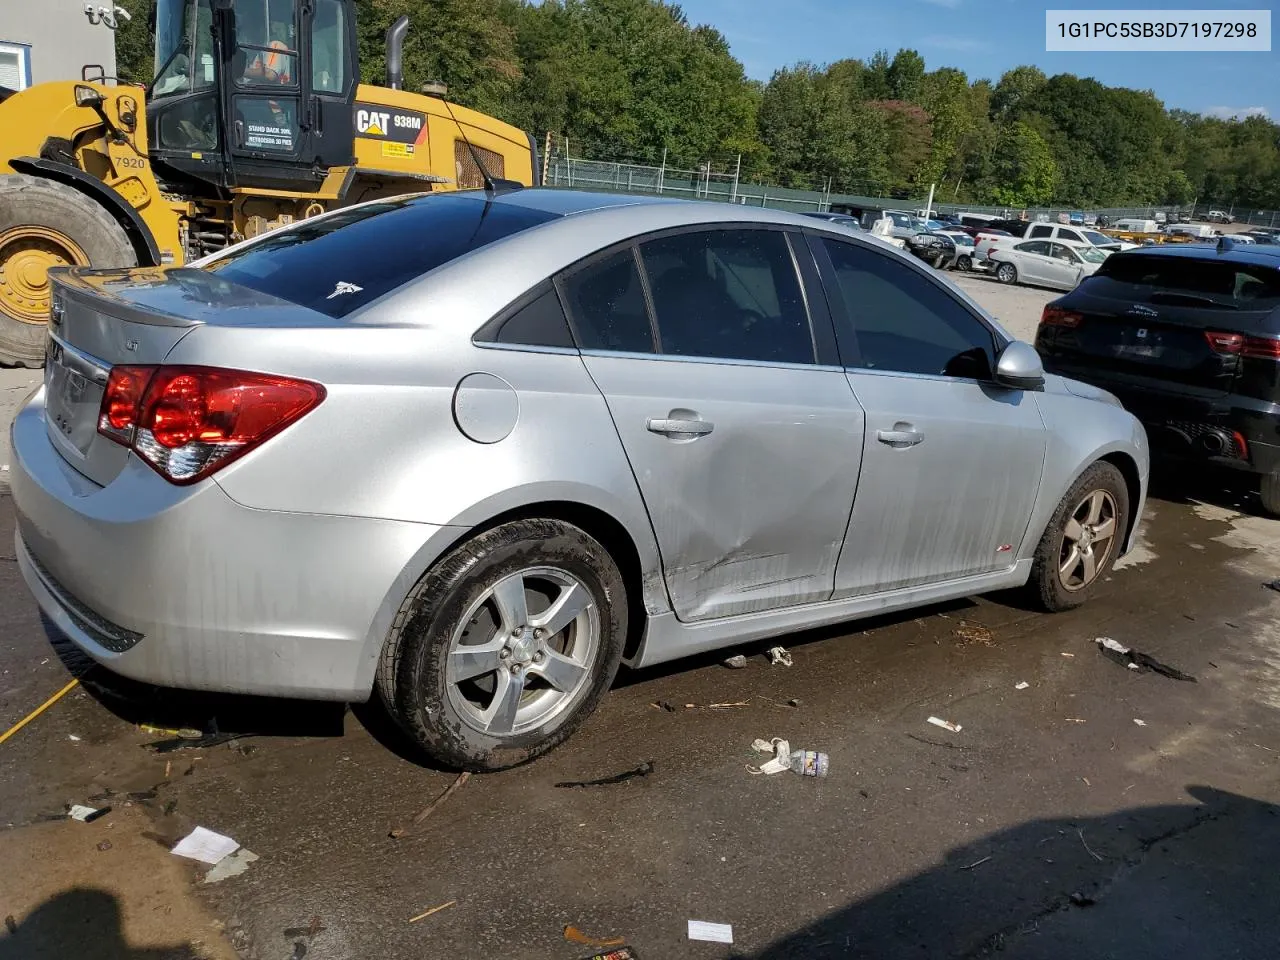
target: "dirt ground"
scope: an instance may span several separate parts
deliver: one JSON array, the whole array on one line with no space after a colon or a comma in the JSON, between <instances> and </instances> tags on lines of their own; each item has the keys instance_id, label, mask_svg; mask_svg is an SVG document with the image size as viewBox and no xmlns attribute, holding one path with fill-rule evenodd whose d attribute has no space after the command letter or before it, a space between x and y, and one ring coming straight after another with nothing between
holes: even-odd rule
<instances>
[{"instance_id":1,"label":"dirt ground","mask_svg":"<svg viewBox=\"0 0 1280 960\"><path fill-rule=\"evenodd\" d=\"M1261 516L1254 494L1221 478L1169 472L1158 475L1140 542L1085 608L1053 617L1037 613L1017 594L978 598L782 638L795 666L774 666L752 645L746 669L726 670L715 655L622 675L595 718L553 755L512 772L473 778L422 824L397 840L388 836L453 782L453 774L422 764L373 709L189 694L138 687L99 671L0 748L0 916L12 916L16 934L0 929L0 957L333 959L514 957L580 960L597 951L563 937L569 923L596 937L622 937L644 958L898 957L1075 960L1079 958L1272 957L1280 937L1280 872L1280 595L1262 585L1280 574L1280 524ZM0 730L27 714L86 666L39 616L12 561L12 504L0 489ZM233 837L261 858L239 875L205 884L205 867L171 856L166 848L198 824ZM827 779L750 776L751 740L775 735L831 755ZM1016 335L1030 338L1042 304L1057 294L959 278ZM1110 636L1195 676L1195 683L1127 670L1098 653L1096 637ZM229 743L157 754L143 723L246 735ZM647 760L654 773L613 787L566 789L555 784L617 773ZM689 919L733 924L733 946L687 940ZM71 802L114 807L95 823L46 822ZM926 723L933 715L961 725L957 734ZM409 919L451 900L453 905L412 924Z\"/></svg>"}]
</instances>

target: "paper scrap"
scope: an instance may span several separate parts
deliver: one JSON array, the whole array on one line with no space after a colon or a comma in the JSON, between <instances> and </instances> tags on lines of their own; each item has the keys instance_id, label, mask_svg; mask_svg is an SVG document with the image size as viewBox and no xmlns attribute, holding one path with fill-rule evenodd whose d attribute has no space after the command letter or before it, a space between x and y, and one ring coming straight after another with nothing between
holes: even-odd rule
<instances>
[{"instance_id":1,"label":"paper scrap","mask_svg":"<svg viewBox=\"0 0 1280 960\"><path fill-rule=\"evenodd\" d=\"M693 940L733 944L732 925L693 920L688 920L688 939Z\"/></svg>"},{"instance_id":2,"label":"paper scrap","mask_svg":"<svg viewBox=\"0 0 1280 960\"><path fill-rule=\"evenodd\" d=\"M1015 686L1015 690L1022 690L1027 689L1030 685L1028 682L1024 681L1016 684Z\"/></svg>"},{"instance_id":3,"label":"paper scrap","mask_svg":"<svg viewBox=\"0 0 1280 960\"><path fill-rule=\"evenodd\" d=\"M790 759L791 749L788 741L781 738L774 738L769 742L758 738L753 741L752 747L756 752L773 754L773 758L758 767L747 766L748 771L754 774L773 775L790 769Z\"/></svg>"},{"instance_id":4,"label":"paper scrap","mask_svg":"<svg viewBox=\"0 0 1280 960\"><path fill-rule=\"evenodd\" d=\"M1141 719L1135 718L1133 722L1138 726L1143 727L1147 725L1145 721Z\"/></svg>"},{"instance_id":5,"label":"paper scrap","mask_svg":"<svg viewBox=\"0 0 1280 960\"><path fill-rule=\"evenodd\" d=\"M82 738L74 734L69 734L69 740L76 742L80 742Z\"/></svg>"},{"instance_id":6,"label":"paper scrap","mask_svg":"<svg viewBox=\"0 0 1280 960\"><path fill-rule=\"evenodd\" d=\"M173 854L212 865L216 865L239 848L240 844L231 838L198 826L188 836L184 838L171 850Z\"/></svg>"},{"instance_id":7,"label":"paper scrap","mask_svg":"<svg viewBox=\"0 0 1280 960\"><path fill-rule=\"evenodd\" d=\"M89 822L100 815L99 809L80 805L71 805L68 811L68 816L72 819L81 822Z\"/></svg>"},{"instance_id":8,"label":"paper scrap","mask_svg":"<svg viewBox=\"0 0 1280 960\"><path fill-rule=\"evenodd\" d=\"M207 884L216 883L244 873L252 862L259 860L259 856L246 848L241 847L239 850L224 858L207 872L201 882Z\"/></svg>"},{"instance_id":9,"label":"paper scrap","mask_svg":"<svg viewBox=\"0 0 1280 960\"><path fill-rule=\"evenodd\" d=\"M948 730L952 732L957 733L963 729L961 725L934 716L930 716L927 721L928 723Z\"/></svg>"}]
</instances>

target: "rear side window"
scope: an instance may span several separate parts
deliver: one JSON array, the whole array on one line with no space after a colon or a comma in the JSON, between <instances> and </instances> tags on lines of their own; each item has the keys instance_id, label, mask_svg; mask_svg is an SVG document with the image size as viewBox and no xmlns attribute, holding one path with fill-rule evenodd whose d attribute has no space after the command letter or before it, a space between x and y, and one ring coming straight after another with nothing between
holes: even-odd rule
<instances>
[{"instance_id":1,"label":"rear side window","mask_svg":"<svg viewBox=\"0 0 1280 960\"><path fill-rule=\"evenodd\" d=\"M1046 238L1052 236L1052 229L1050 226L1040 225L1032 227L1029 236L1035 238Z\"/></svg>"},{"instance_id":2,"label":"rear side window","mask_svg":"<svg viewBox=\"0 0 1280 960\"><path fill-rule=\"evenodd\" d=\"M1014 249L1024 253L1043 255L1049 255L1051 245L1047 242L1043 241L1030 241L1017 244Z\"/></svg>"},{"instance_id":3,"label":"rear side window","mask_svg":"<svg viewBox=\"0 0 1280 960\"><path fill-rule=\"evenodd\" d=\"M482 247L548 221L558 215L474 197L444 194L393 199L358 207L272 234L210 263L204 268L226 280L340 318L438 267Z\"/></svg>"},{"instance_id":4,"label":"rear side window","mask_svg":"<svg viewBox=\"0 0 1280 960\"><path fill-rule=\"evenodd\" d=\"M1153 302L1185 302L1188 298L1205 307L1220 306L1225 309L1269 310L1280 306L1280 270L1259 265L1235 263L1219 259L1207 260L1183 257L1120 253L1111 255L1100 266L1095 276L1123 285L1112 294Z\"/></svg>"},{"instance_id":5,"label":"rear side window","mask_svg":"<svg viewBox=\"0 0 1280 960\"><path fill-rule=\"evenodd\" d=\"M1076 231L1065 229L1061 229L1058 233L1058 238L1062 240L1073 242L1083 242L1081 237Z\"/></svg>"},{"instance_id":6,"label":"rear side window","mask_svg":"<svg viewBox=\"0 0 1280 960\"><path fill-rule=\"evenodd\" d=\"M574 348L574 342L558 295L551 283L545 283L524 298L524 303L498 317L478 332L476 339L485 342L524 346Z\"/></svg>"},{"instance_id":7,"label":"rear side window","mask_svg":"<svg viewBox=\"0 0 1280 960\"><path fill-rule=\"evenodd\" d=\"M808 319L796 269L785 235L777 230L706 230L679 234L643 243L640 249L651 292L663 354L780 363L814 363L815 355Z\"/></svg>"},{"instance_id":8,"label":"rear side window","mask_svg":"<svg viewBox=\"0 0 1280 960\"><path fill-rule=\"evenodd\" d=\"M637 353L650 353L655 349L642 285L632 248L626 248L572 273L561 282L565 302L576 330L581 349Z\"/></svg>"}]
</instances>

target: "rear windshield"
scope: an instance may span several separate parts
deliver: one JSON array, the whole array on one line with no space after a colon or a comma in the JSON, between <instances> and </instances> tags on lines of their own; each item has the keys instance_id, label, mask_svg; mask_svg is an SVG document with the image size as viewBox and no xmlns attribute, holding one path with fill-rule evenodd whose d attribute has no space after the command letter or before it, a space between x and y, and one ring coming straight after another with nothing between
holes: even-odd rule
<instances>
[{"instance_id":1,"label":"rear windshield","mask_svg":"<svg viewBox=\"0 0 1280 960\"><path fill-rule=\"evenodd\" d=\"M420 276L471 251L553 219L558 215L485 199L475 195L444 194L393 199L357 207L276 233L216 260L204 268L222 278L335 317L341 317Z\"/></svg>"},{"instance_id":2,"label":"rear windshield","mask_svg":"<svg viewBox=\"0 0 1280 960\"><path fill-rule=\"evenodd\" d=\"M1118 253L1110 256L1099 266L1096 276L1129 285L1128 290L1134 297L1153 302L1168 298L1202 300L1206 306L1219 305L1227 309L1270 310L1280 305L1280 270L1271 267L1220 260L1204 260L1191 258Z\"/></svg>"}]
</instances>

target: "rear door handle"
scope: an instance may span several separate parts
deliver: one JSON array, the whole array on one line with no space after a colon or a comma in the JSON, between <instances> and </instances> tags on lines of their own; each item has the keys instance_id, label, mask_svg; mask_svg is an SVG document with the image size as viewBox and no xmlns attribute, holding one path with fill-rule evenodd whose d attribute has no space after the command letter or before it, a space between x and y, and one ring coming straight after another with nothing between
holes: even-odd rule
<instances>
[{"instance_id":1,"label":"rear door handle","mask_svg":"<svg viewBox=\"0 0 1280 960\"><path fill-rule=\"evenodd\" d=\"M877 439L882 443L895 448L907 448L921 443L924 439L924 435L913 428L907 426L905 429L883 430L877 430ZM896 427L905 427L905 425L897 423Z\"/></svg>"},{"instance_id":2,"label":"rear door handle","mask_svg":"<svg viewBox=\"0 0 1280 960\"><path fill-rule=\"evenodd\" d=\"M712 433L714 426L711 422L697 419L663 419L649 418L647 422L647 429L651 432L677 439L692 439Z\"/></svg>"}]
</instances>

